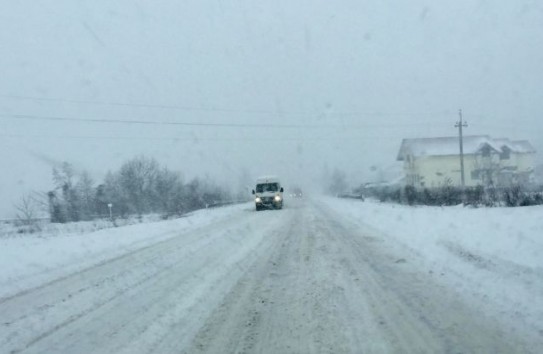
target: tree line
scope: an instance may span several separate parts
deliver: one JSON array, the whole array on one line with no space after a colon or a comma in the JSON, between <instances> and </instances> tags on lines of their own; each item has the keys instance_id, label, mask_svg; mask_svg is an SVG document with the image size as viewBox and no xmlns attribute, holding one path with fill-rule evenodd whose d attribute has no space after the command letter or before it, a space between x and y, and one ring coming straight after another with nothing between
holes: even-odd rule
<instances>
[{"instance_id":1,"label":"tree line","mask_svg":"<svg viewBox=\"0 0 543 354\"><path fill-rule=\"evenodd\" d=\"M76 172L73 166L68 163L64 163L59 167L53 169L54 189L47 193L47 204L51 222L60 223L91 220L110 216L110 204L113 217L126 217L130 215L140 216L151 213L159 213L166 217L182 214L218 203L233 200L230 192L225 188L218 185L207 179L194 178L186 184L179 173L162 166L154 159L140 156L127 161L116 171L109 172L101 183L97 184L86 171Z\"/></svg>"}]
</instances>

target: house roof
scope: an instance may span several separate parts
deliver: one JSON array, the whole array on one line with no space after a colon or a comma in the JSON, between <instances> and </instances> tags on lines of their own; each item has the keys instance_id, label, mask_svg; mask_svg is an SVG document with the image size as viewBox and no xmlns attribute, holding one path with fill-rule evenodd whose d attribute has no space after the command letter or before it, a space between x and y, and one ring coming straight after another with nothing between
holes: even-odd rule
<instances>
[{"instance_id":1,"label":"house roof","mask_svg":"<svg viewBox=\"0 0 543 354\"><path fill-rule=\"evenodd\" d=\"M521 153L535 153L536 151L529 141L525 140L521 140L517 141L513 141L512 144L516 147L512 150Z\"/></svg>"},{"instance_id":2,"label":"house roof","mask_svg":"<svg viewBox=\"0 0 543 354\"><path fill-rule=\"evenodd\" d=\"M511 151L515 151L515 147L511 141L509 139L505 138L500 138L496 139L493 139L496 144L501 147L506 147L510 149Z\"/></svg>"},{"instance_id":3,"label":"house roof","mask_svg":"<svg viewBox=\"0 0 543 354\"><path fill-rule=\"evenodd\" d=\"M397 158L398 161L403 161L406 155L411 155L415 157L432 156L447 156L459 154L459 142L458 137L439 137L435 138L403 139ZM511 151L519 153L535 153L535 150L529 142L525 140L519 141L511 141L506 138L494 139L487 135L477 135L475 136L464 136L463 143L464 154L476 154L480 152L483 147L488 146L497 153L501 153L503 147L508 147Z\"/></svg>"}]
</instances>

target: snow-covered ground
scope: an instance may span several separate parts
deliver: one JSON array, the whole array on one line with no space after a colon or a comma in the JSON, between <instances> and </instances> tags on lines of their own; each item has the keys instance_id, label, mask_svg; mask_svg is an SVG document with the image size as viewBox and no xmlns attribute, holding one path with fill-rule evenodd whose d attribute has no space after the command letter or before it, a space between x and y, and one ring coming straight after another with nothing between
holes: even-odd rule
<instances>
[{"instance_id":1,"label":"snow-covered ground","mask_svg":"<svg viewBox=\"0 0 543 354\"><path fill-rule=\"evenodd\" d=\"M537 352L543 342L543 286L542 263L543 207L489 209L410 207L367 201L317 198L286 201L284 210L255 212L251 203L199 211L180 219L140 224L89 232L35 234L0 239L0 352L86 352L145 353L158 352L209 353L247 352L276 353L490 352L494 353Z\"/></svg>"},{"instance_id":2,"label":"snow-covered ground","mask_svg":"<svg viewBox=\"0 0 543 354\"><path fill-rule=\"evenodd\" d=\"M541 343L543 343L543 206L508 208L435 207L398 205L369 200L365 201L328 198L326 204L358 226L364 232L384 240L399 254L404 254L403 260L422 267L439 281L456 290L469 301L474 302L502 321L514 321L542 334Z\"/></svg>"},{"instance_id":3,"label":"snow-covered ground","mask_svg":"<svg viewBox=\"0 0 543 354\"><path fill-rule=\"evenodd\" d=\"M103 220L62 224L42 224L42 231L29 234L18 234L13 226L5 225L0 230L0 298L72 273L107 260L175 236L227 218L233 213L248 209L247 204L214 209L202 210L191 213L179 219L156 221L160 217L156 216L144 217L141 224L135 219L115 221L121 227L114 227L111 222Z\"/></svg>"}]
</instances>

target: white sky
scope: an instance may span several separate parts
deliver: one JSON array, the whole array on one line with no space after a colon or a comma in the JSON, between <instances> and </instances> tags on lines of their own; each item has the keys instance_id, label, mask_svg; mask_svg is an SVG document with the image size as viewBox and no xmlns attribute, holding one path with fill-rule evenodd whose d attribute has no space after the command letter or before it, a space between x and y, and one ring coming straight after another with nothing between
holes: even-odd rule
<instances>
[{"instance_id":1,"label":"white sky","mask_svg":"<svg viewBox=\"0 0 543 354\"><path fill-rule=\"evenodd\" d=\"M459 107L470 125L465 134L483 134L514 139L529 139L538 151L543 151L543 3L537 0L380 1L250 0L225 1L59 0L4 1L0 15L0 153L3 173L0 179L0 217L13 217L12 205L24 192L51 189L51 166L65 160L90 171L99 182L109 169L117 169L123 161L143 153L190 177L204 175L235 185L243 169L255 177L262 174L277 174L290 181L318 180L324 165L344 169L354 185L373 177L369 166L379 165L386 169L395 164L396 153L403 137L452 136ZM248 125L247 127L131 124L49 120L45 117ZM281 125L276 127L256 128L258 124Z\"/></svg>"}]
</instances>

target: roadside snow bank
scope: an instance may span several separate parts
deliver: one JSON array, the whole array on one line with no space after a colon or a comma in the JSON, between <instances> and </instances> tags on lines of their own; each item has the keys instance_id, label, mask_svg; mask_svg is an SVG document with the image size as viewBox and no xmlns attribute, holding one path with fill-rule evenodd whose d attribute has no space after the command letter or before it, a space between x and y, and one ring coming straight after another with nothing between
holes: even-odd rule
<instances>
[{"instance_id":1,"label":"roadside snow bank","mask_svg":"<svg viewBox=\"0 0 543 354\"><path fill-rule=\"evenodd\" d=\"M13 294L26 289L80 270L101 262L164 240L212 223L228 218L249 208L247 204L241 204L221 208L200 210L187 215L179 219L155 222L149 221L139 224L93 231L93 226L86 223L72 223L66 228L48 229L41 232L15 237L0 238L0 298Z\"/></svg>"},{"instance_id":2,"label":"roadside snow bank","mask_svg":"<svg viewBox=\"0 0 543 354\"><path fill-rule=\"evenodd\" d=\"M403 257L413 266L420 267L450 287L497 319L514 324L516 330L532 330L535 336L543 336L543 206L511 208L483 208L408 206L367 201L327 198L322 201L357 226L360 231L382 239L389 248Z\"/></svg>"},{"instance_id":3,"label":"roadside snow bank","mask_svg":"<svg viewBox=\"0 0 543 354\"><path fill-rule=\"evenodd\" d=\"M483 258L512 262L522 266L543 269L543 206L511 208L492 208L438 207L417 206L413 207L369 201L364 202L349 200L328 199L327 203L343 214L362 221L372 227L388 234L416 251L424 254L428 260L442 261L440 253L445 250L456 254L462 249L469 253L474 253Z\"/></svg>"},{"instance_id":4,"label":"roadside snow bank","mask_svg":"<svg viewBox=\"0 0 543 354\"><path fill-rule=\"evenodd\" d=\"M64 223L50 223L48 219L39 220L33 225L18 225L16 221L8 221L0 222L0 238L41 237L39 238L53 237L68 234L88 233L105 229L144 223L159 221L163 220L159 214L144 215L140 220L136 217L132 217L125 219L117 219L113 222L106 218L89 221L85 221Z\"/></svg>"}]
</instances>

